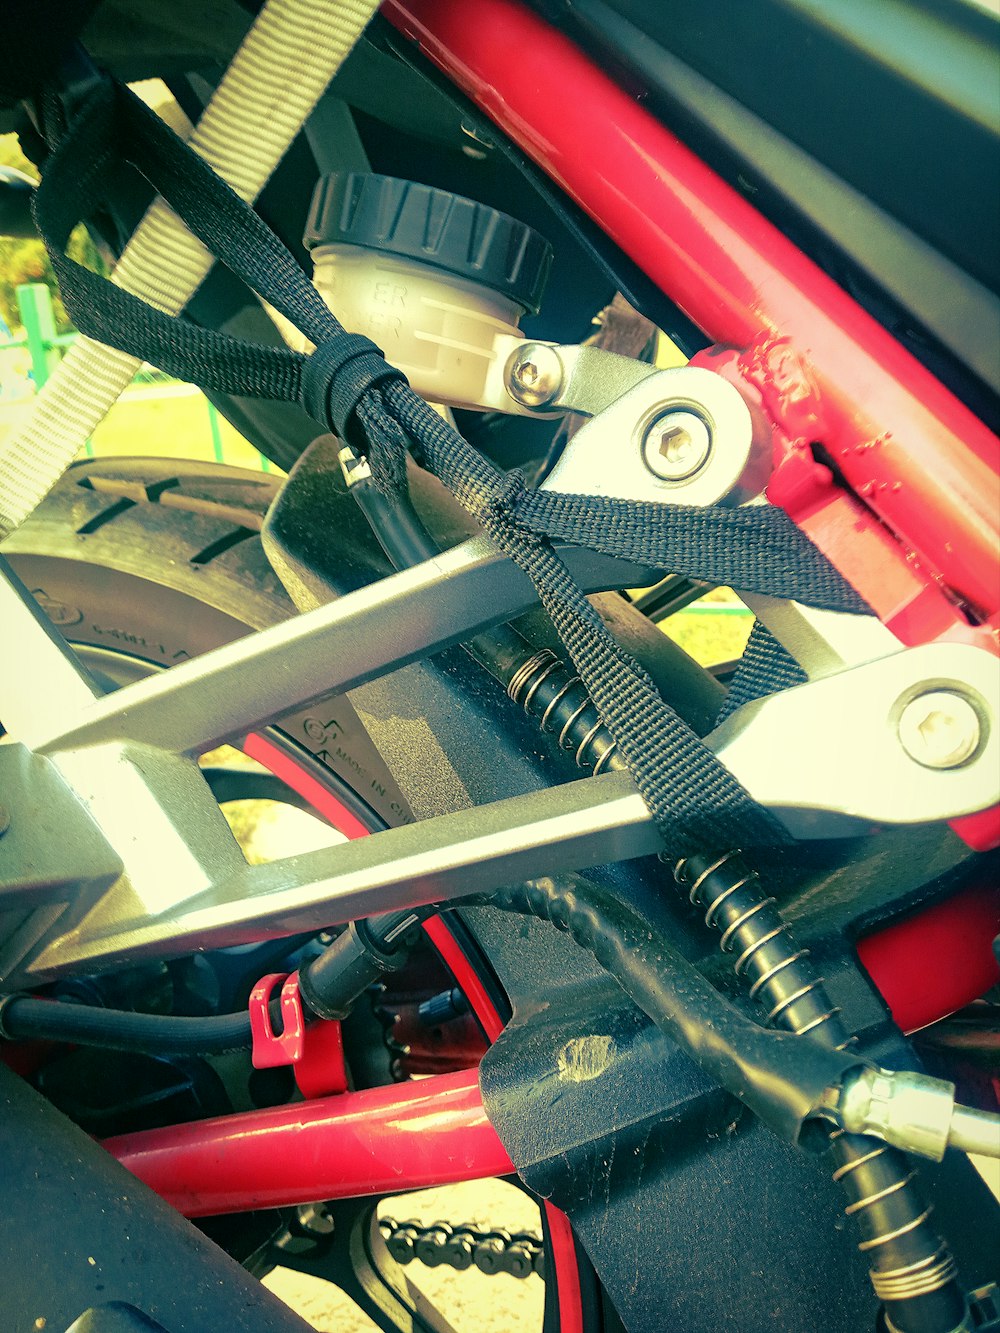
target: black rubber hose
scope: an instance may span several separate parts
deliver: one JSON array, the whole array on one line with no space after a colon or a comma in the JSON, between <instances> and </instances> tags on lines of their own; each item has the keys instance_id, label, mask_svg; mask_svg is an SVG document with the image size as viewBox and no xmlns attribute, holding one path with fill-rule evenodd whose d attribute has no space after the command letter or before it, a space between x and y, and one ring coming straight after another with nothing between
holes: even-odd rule
<instances>
[{"instance_id":1,"label":"black rubber hose","mask_svg":"<svg viewBox=\"0 0 1000 1333\"><path fill-rule=\"evenodd\" d=\"M845 1073L865 1061L850 1052L834 1051L803 1042L791 1034L762 1029L721 995L699 971L645 920L602 888L578 876L569 875L511 886L482 899L496 907L538 917L568 933L617 979L631 999L712 1077L745 1104L780 1137L797 1143L803 1126L826 1103L825 1091L839 1084Z\"/></svg>"},{"instance_id":2,"label":"black rubber hose","mask_svg":"<svg viewBox=\"0 0 1000 1333\"><path fill-rule=\"evenodd\" d=\"M633 1001L710 1075L737 1097L775 1132L794 1142L827 1088L844 1073L813 1064L815 1052L844 1057L847 1064L861 1062L835 1047L794 1034L762 1029L729 1003L659 932L604 890L576 875L505 888L486 900L500 908L534 915L573 935L621 985ZM910 1182L903 1156L883 1143L858 1136L837 1136L834 1151L855 1206L871 1246L894 1240L890 1272L873 1272L876 1289L891 1313L893 1329L924 1333L960 1333L967 1307L946 1248L936 1237L928 1244L927 1215L905 1188ZM933 1263L941 1265L946 1280L935 1290L921 1293L909 1289ZM821 1029L823 1037L837 1037L835 1022ZM779 1046L769 1046L772 1037L784 1038ZM915 1250L900 1242L915 1241ZM878 1216L869 1216L872 1203Z\"/></svg>"},{"instance_id":3,"label":"black rubber hose","mask_svg":"<svg viewBox=\"0 0 1000 1333\"><path fill-rule=\"evenodd\" d=\"M249 1048L252 1040L248 1011L207 1017L183 1017L137 1013L19 995L0 998L0 1037L12 1040L48 1040L129 1052L165 1055L208 1055ZM281 1030L277 1007L271 1010L276 1030Z\"/></svg>"},{"instance_id":4,"label":"black rubber hose","mask_svg":"<svg viewBox=\"0 0 1000 1333\"><path fill-rule=\"evenodd\" d=\"M308 1009L320 1017L340 1020L347 1017L362 994L385 975L398 970L406 964L421 923L436 912L436 908L417 908L388 913L352 922L322 953L300 972L299 981L300 994Z\"/></svg>"},{"instance_id":5,"label":"black rubber hose","mask_svg":"<svg viewBox=\"0 0 1000 1333\"><path fill-rule=\"evenodd\" d=\"M904 1153L871 1136L836 1134L830 1146L837 1179L849 1197L848 1210L862 1230L861 1250L870 1261L873 1287L884 1303L891 1327L899 1333L947 1333L960 1328L968 1307L949 1250L935 1229L911 1164ZM690 901L706 912L705 921L723 933L726 950L768 1014L768 1019L797 1034L800 1040L842 1050L852 1041L838 1010L833 1004L807 950L800 949L774 900L766 897L758 879L736 852L720 857L693 857L678 868L677 881L689 887Z\"/></svg>"},{"instance_id":6,"label":"black rubber hose","mask_svg":"<svg viewBox=\"0 0 1000 1333\"><path fill-rule=\"evenodd\" d=\"M122 1051L158 1055L210 1055L251 1048L252 1034L247 1010L221 1015L186 1017L142 1013L15 994L0 997L0 1038L12 1041L43 1040ZM363 961L384 956L385 962L361 983L362 990L383 972L400 967L408 955L404 937L432 911L420 909L377 916L361 924L365 946ZM331 986L338 982L341 989L354 979L337 977L337 947L349 932L345 932L308 970L316 969L317 978ZM279 1000L273 999L269 1008L275 1033L283 1027ZM311 1005L315 1012L326 1014L323 1005ZM303 989L303 999L310 999Z\"/></svg>"},{"instance_id":7,"label":"black rubber hose","mask_svg":"<svg viewBox=\"0 0 1000 1333\"><path fill-rule=\"evenodd\" d=\"M390 498L382 494L369 476L360 475L350 479L350 493L367 519L373 533L391 564L397 569L409 568L439 554L439 549L425 527L405 494Z\"/></svg>"}]
</instances>

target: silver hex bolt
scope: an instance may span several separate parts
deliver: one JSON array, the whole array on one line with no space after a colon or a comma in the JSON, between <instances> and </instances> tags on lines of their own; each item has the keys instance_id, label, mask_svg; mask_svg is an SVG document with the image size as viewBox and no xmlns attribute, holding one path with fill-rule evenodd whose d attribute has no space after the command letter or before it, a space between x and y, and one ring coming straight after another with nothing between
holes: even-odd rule
<instances>
[{"instance_id":1,"label":"silver hex bolt","mask_svg":"<svg viewBox=\"0 0 1000 1333\"><path fill-rule=\"evenodd\" d=\"M508 392L517 402L530 407L543 406L556 398L562 386L563 378L563 368L559 356L552 347L537 343L526 343L511 356L505 369L505 381Z\"/></svg>"},{"instance_id":2,"label":"silver hex bolt","mask_svg":"<svg viewBox=\"0 0 1000 1333\"><path fill-rule=\"evenodd\" d=\"M324 1236L332 1234L335 1229L335 1222L333 1217L327 1210L323 1203L306 1205L298 1207L296 1211L296 1219L300 1227L307 1232L316 1236Z\"/></svg>"},{"instance_id":3,"label":"silver hex bolt","mask_svg":"<svg viewBox=\"0 0 1000 1333\"><path fill-rule=\"evenodd\" d=\"M905 751L913 760L927 768L938 769L956 768L970 759L978 748L981 737L981 726L978 714L967 699L955 692L946 690L932 690L913 699L904 708L898 722L898 737Z\"/></svg>"},{"instance_id":4,"label":"silver hex bolt","mask_svg":"<svg viewBox=\"0 0 1000 1333\"><path fill-rule=\"evenodd\" d=\"M642 441L642 456L645 466L653 475L665 481L678 482L686 481L701 471L709 459L712 448L712 433L706 422L692 410L673 409L656 418L646 429Z\"/></svg>"}]
</instances>

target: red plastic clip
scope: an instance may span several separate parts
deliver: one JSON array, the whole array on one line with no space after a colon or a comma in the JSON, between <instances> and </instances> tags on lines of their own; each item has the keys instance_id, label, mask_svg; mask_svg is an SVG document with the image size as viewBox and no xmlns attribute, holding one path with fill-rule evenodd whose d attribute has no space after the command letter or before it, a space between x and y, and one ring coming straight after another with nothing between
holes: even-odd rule
<instances>
[{"instance_id":1,"label":"red plastic clip","mask_svg":"<svg viewBox=\"0 0 1000 1333\"><path fill-rule=\"evenodd\" d=\"M255 985L250 995L249 1010L252 1039L252 1065L259 1069L296 1064L302 1060L305 1047L305 1020L298 988L298 973L287 974L267 974ZM270 1014L270 1003L274 990L281 983L280 1009L282 1021L282 1031L279 1035L274 1032Z\"/></svg>"},{"instance_id":2,"label":"red plastic clip","mask_svg":"<svg viewBox=\"0 0 1000 1333\"><path fill-rule=\"evenodd\" d=\"M347 1077L340 1022L318 1020L307 1027L296 974L270 974L262 978L252 989L249 1005L252 1040L252 1065L258 1069L291 1065L300 1090L307 1099L347 1091ZM281 984L280 1007L283 1031L276 1035L271 1022L270 1005L275 989Z\"/></svg>"}]
</instances>

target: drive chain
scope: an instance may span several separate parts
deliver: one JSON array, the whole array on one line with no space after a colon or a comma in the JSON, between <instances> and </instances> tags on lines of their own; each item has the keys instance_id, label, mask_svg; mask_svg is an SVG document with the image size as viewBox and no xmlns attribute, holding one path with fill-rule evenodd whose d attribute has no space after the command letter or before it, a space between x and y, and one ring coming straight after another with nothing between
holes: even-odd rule
<instances>
[{"instance_id":1,"label":"drive chain","mask_svg":"<svg viewBox=\"0 0 1000 1333\"><path fill-rule=\"evenodd\" d=\"M387 1217L379 1219L379 1228L390 1254L400 1265L418 1261L430 1267L448 1266L460 1271L475 1268L486 1275L505 1273L522 1280L534 1274L544 1278L544 1252L541 1238L533 1232L511 1233L501 1229L483 1230L468 1224L455 1225L442 1221L425 1224L415 1220L399 1222Z\"/></svg>"}]
</instances>

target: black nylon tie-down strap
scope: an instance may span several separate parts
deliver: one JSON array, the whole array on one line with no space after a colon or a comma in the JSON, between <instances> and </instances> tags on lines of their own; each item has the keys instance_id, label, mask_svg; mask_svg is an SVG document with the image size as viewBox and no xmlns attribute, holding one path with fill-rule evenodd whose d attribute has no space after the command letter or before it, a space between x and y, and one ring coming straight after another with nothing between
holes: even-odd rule
<instances>
[{"instance_id":1,"label":"black nylon tie-down strap","mask_svg":"<svg viewBox=\"0 0 1000 1333\"><path fill-rule=\"evenodd\" d=\"M389 495L404 483L406 449L418 442L428 465L506 554L528 574L647 804L671 855L789 840L781 824L756 802L662 698L649 676L614 639L551 545L551 539L570 541L650 566L843 611L865 611L862 600L784 514L768 507L698 509L530 491L519 474L501 473L417 395L367 339L345 333L289 252L250 207L126 88L106 78L76 114L49 161L35 198L36 218L59 278L65 305L82 332L206 389L300 403L316 420L366 451L377 486ZM110 165L127 160L144 175L213 254L317 345L311 358L284 348L250 344L166 314L69 260L64 251L71 229L100 205Z\"/></svg>"}]
</instances>

